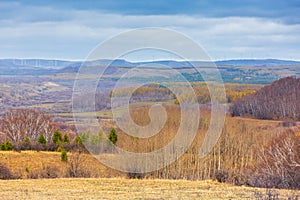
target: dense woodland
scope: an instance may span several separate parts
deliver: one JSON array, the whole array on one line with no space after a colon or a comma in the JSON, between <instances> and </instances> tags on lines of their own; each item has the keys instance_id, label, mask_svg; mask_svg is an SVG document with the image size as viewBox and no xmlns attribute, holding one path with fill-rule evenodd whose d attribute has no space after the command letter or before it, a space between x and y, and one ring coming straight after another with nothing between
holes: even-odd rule
<instances>
[{"instance_id":1,"label":"dense woodland","mask_svg":"<svg viewBox=\"0 0 300 200\"><path fill-rule=\"evenodd\" d=\"M300 120L300 78L292 77L287 77L274 82L270 85L264 87L255 93L244 97L234 101L231 107L231 114L234 116L249 116L254 117L260 119L283 119Z\"/></svg>"}]
</instances>

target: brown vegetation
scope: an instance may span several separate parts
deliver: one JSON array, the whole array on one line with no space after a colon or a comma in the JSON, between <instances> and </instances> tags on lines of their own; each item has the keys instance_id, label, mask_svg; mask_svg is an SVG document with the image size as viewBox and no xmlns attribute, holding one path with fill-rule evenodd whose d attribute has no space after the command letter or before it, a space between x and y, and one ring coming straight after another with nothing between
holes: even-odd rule
<instances>
[{"instance_id":1,"label":"brown vegetation","mask_svg":"<svg viewBox=\"0 0 300 200\"><path fill-rule=\"evenodd\" d=\"M93 177L106 176L111 177L120 176L126 176L130 178L155 178L201 180L212 179L233 184L268 187L299 188L299 160L299 138L296 133L296 123L292 123L293 129L287 129L282 121L266 121L227 116L222 133L216 144L209 154L202 158L199 157L200 149L211 120L209 106L201 106L199 126L196 136L188 150L173 163L168 166L153 172L144 174L130 173L126 174L105 168L102 164L89 163L89 157L83 147L84 143L91 152L100 156L119 156L117 151L113 148L112 143L125 150L135 152L150 152L160 149L172 140L176 134L180 126L181 111L178 105L166 103L164 105L168 116L163 128L159 133L151 137L142 139L128 135L111 123L112 127L103 127L102 130L116 128L113 141L108 132L93 133L89 132L82 133L78 136L67 134L66 140L54 130L54 126L49 117L35 111L19 110L8 111L2 120L1 132L5 134L4 142L10 140L14 142L14 147L21 142L27 142L26 137L33 141L39 141L40 148L30 148L37 150L55 150L60 151L64 149L72 152L68 152L68 157L64 154L64 162L58 157L58 166L53 163L48 165L43 165L36 171L26 167L26 176L24 176L24 165L21 172L16 172L18 177L37 178L80 177ZM149 113L151 103L130 106L130 114L136 124L144 126L150 122ZM233 84L234 89L226 99L220 101L230 101L242 97L240 100L236 100L233 106L237 106L236 102L242 102L249 97L243 95L254 92L252 88L238 90ZM157 88L165 95L172 95L164 88L150 86L154 88L141 88L137 93L153 95ZM198 88L196 93L204 102L210 98L205 95L205 85L194 84L193 88ZM45 144L40 137L43 133L47 139ZM7 163L8 169L15 169L8 161ZM130 117L124 115L121 119L126 121ZM48 131L48 135L44 134L44 129ZM216 92L223 89L216 87ZM286 79L293 82L295 78ZM175 155L177 147L173 146ZM97 166L101 166L104 171L100 170ZM80 154L75 152L80 150ZM276 181L274 177L279 177Z\"/></svg>"},{"instance_id":2,"label":"brown vegetation","mask_svg":"<svg viewBox=\"0 0 300 200\"><path fill-rule=\"evenodd\" d=\"M231 107L231 114L234 116L250 116L261 119L283 119L300 120L300 105L299 101L300 93L300 78L292 77L287 77L274 82L270 85L264 87L252 95L248 95L242 98L235 101Z\"/></svg>"},{"instance_id":3,"label":"brown vegetation","mask_svg":"<svg viewBox=\"0 0 300 200\"><path fill-rule=\"evenodd\" d=\"M13 110L8 110L0 120L0 138L1 150L11 150L13 149L17 151L26 150L46 150L55 151L59 147L63 147L71 150L75 146L73 142L75 135L73 131L72 132L72 127L61 123L57 123L53 122L50 116L34 110L26 109L11 109ZM55 133L59 134L61 140L57 141L52 140ZM68 141L63 141L62 134L64 134L64 138ZM59 129L65 131L60 133Z\"/></svg>"},{"instance_id":4,"label":"brown vegetation","mask_svg":"<svg viewBox=\"0 0 300 200\"><path fill-rule=\"evenodd\" d=\"M230 185L209 180L205 181L171 180L146 179L142 180L118 178L96 178L87 179L80 178L76 179L56 179L20 180L16 180L8 181L0 180L0 195L2 200L11 199L26 199L30 200L34 199L38 200L55 199L190 199L205 200L209 199L220 200L229 199L233 200L248 199L255 199L259 200L272 199L267 197L278 197L278 199L287 199L296 200L297 195L299 199L299 191L283 190L274 189L268 190L260 188L240 187Z\"/></svg>"},{"instance_id":5,"label":"brown vegetation","mask_svg":"<svg viewBox=\"0 0 300 200\"><path fill-rule=\"evenodd\" d=\"M256 170L258 173L257 181L257 185L260 185L270 187L293 188L300 188L300 134L295 132L291 130L288 130L276 136L274 136L263 149L259 152L259 161L256 166Z\"/></svg>"},{"instance_id":6,"label":"brown vegetation","mask_svg":"<svg viewBox=\"0 0 300 200\"><path fill-rule=\"evenodd\" d=\"M265 187L271 187L271 186L266 179L260 182L257 180L261 173L257 169L265 170L263 169L268 166L262 164L263 153L269 148L274 149L270 142L276 140L277 134L285 135L288 130L278 121L266 121L251 119L246 119L227 116L223 131L217 143L210 153L204 158L199 158L199 151L210 122L210 116L209 111L201 110L200 126L197 135L192 145L185 154L169 166L152 173L146 174L140 177L166 178L171 179L190 179L195 180L216 179L222 182L226 182L241 185L249 185L253 186L257 185ZM130 136L124 133L120 130L117 130L119 137L117 145L123 149L134 152L150 152L159 149L168 143L175 136L180 124L180 109L176 106L169 106L165 105L168 115L167 121L163 129L156 135L146 139L141 139ZM149 106L132 108L131 115L136 123L142 125L149 123L149 119L148 114ZM299 153L297 149L299 145L299 140L294 140L293 160L283 161L284 157L278 157L276 162L287 162L293 166L296 158ZM300 187L293 183L297 177L288 180L289 184L284 185L274 183L272 187L281 187L287 188L296 187ZM300 168L291 168L293 172L300 175ZM283 146L280 151L287 152L288 150L287 146ZM296 127L292 132L297 131ZM277 176L275 173L271 176Z\"/></svg>"},{"instance_id":7,"label":"brown vegetation","mask_svg":"<svg viewBox=\"0 0 300 200\"><path fill-rule=\"evenodd\" d=\"M8 151L0 151L0 165L4 167L0 169L6 169L7 169L7 173L4 174L2 178L0 176L0 179L5 179L20 178L24 179L51 178L76 177L109 177L116 176L121 177L121 176L125 177L125 174L120 173L109 168L100 163L96 158L89 154L74 152L68 152L68 162L61 161L61 156L60 152L48 152L42 151L38 152L34 151L24 151L20 152ZM5 172L1 170L1 174Z\"/></svg>"},{"instance_id":8,"label":"brown vegetation","mask_svg":"<svg viewBox=\"0 0 300 200\"><path fill-rule=\"evenodd\" d=\"M129 92L133 90L132 88L123 88L117 89L111 92L116 96L120 97L127 96L131 96L131 103L136 102L143 102L150 101L154 102L161 101L173 100L178 99L174 102L177 103L179 99L186 100L190 95L186 89L186 84L182 83L171 83L171 88L175 88L178 93L180 90L180 96L176 98L175 94L171 92L171 90L167 88L168 84L167 82L165 87L159 84L151 84L144 86L140 87L133 92L132 97ZM213 83L195 82L190 84L200 104L210 103L211 99L210 92L208 89L209 84L212 93L216 94L214 100L223 103L229 103L247 95L252 94L258 90L262 85L236 84L225 84L226 99L218 98L219 94L224 90L224 85L219 83Z\"/></svg>"},{"instance_id":9,"label":"brown vegetation","mask_svg":"<svg viewBox=\"0 0 300 200\"><path fill-rule=\"evenodd\" d=\"M55 129L55 127L49 116L45 115L42 113L37 112L33 110L20 109L10 110L5 113L1 121L0 131L6 135L7 139L14 143L20 141L24 141L27 136L31 141L36 141L42 133L48 143L49 142Z\"/></svg>"},{"instance_id":10,"label":"brown vegetation","mask_svg":"<svg viewBox=\"0 0 300 200\"><path fill-rule=\"evenodd\" d=\"M201 109L200 125L196 137L187 152L170 165L164 168L150 173L142 174L124 174L111 169L110 170L100 164L90 163L87 160L87 154L83 153L78 154L74 152L68 152L68 162L62 162L58 153L57 160L49 163L42 161L43 165L36 170L31 170L36 168L29 164L35 161L40 162L41 157L37 157L26 162L30 173L27 173L26 177L31 178L64 177L106 177L127 176L131 178L149 178L182 179L198 180L215 179L221 182L225 182L240 185L245 185L271 187L298 188L298 177L291 173L299 174L299 143L298 136L292 139L284 136L291 136L298 128L288 129L291 133L287 133L287 128L283 127L281 122L277 121L267 121L234 117L227 116L224 128L221 135L216 144L209 154L203 158L199 157L199 151L205 135L210 123L210 115L209 110ZM129 135L116 128L116 133L118 137L116 145L123 149L134 152L151 152L163 147L175 136L180 125L180 110L179 106L173 105L165 105L168 116L167 120L162 130L157 134L149 138L141 139ZM95 154L102 153L98 156L119 156L117 152L113 150L112 146L107 137L109 133L98 132L98 134L84 133L74 139L75 149L82 149L82 142L90 147L89 149ZM149 124L149 118L148 113L150 105L145 106L131 107L130 113L133 119L137 124L144 125ZM277 176L281 173L281 182L270 184L271 177ZM20 169L14 166L15 161L13 159L6 163L11 170ZM23 166L21 170L23 174L27 166ZM106 169L99 171L97 166L102 166L99 168ZM276 138L279 133L281 139ZM270 168L275 170L266 172ZM289 153L289 144L292 153ZM261 176L261 174L269 174L266 176ZM66 146L61 145L59 146L65 148ZM281 157L277 154L281 152ZM281 172L285 172L283 176Z\"/></svg>"}]
</instances>

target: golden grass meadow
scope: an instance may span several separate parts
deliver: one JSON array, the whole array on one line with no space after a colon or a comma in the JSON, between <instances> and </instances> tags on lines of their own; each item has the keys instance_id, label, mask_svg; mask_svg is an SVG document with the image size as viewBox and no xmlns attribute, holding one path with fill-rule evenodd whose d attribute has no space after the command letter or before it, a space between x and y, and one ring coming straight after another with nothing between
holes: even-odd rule
<instances>
[{"instance_id":1,"label":"golden grass meadow","mask_svg":"<svg viewBox=\"0 0 300 200\"><path fill-rule=\"evenodd\" d=\"M37 199L41 200L48 199L201 199L205 200L210 199L237 199L255 199L255 192L266 193L266 189L260 188L253 188L241 186L234 186L209 180L205 181L172 180L150 179L146 179L140 180L136 179L114 178L91 178L85 179L81 178L75 179L40 179L32 180L28 179L24 180L0 180L0 196L2 200L17 199ZM280 197L286 199L292 194L300 194L300 191L284 190L280 190L276 189L271 191L278 193Z\"/></svg>"},{"instance_id":2,"label":"golden grass meadow","mask_svg":"<svg viewBox=\"0 0 300 200\"><path fill-rule=\"evenodd\" d=\"M64 169L64 163L60 161L60 153L56 152L46 152L22 151L21 153L15 152L0 152L0 158L7 163L10 168L14 169L14 173L18 173L25 179L9 180L0 180L0 199L5 200L34 199L38 200L51 199L201 199L205 200L212 199L230 199L234 200L245 199L256 199L256 194L260 194L266 196L268 192L279 195L280 199L286 199L300 195L300 191L294 190L273 189L269 190L262 188L258 188L242 186L235 186L211 180L194 181L186 180L147 179L129 179L123 174L118 174L119 178L107 178L102 176L108 174L112 175L113 172L100 163L89 154L86 161L88 165L98 170L100 178L67 178L45 179L26 179L26 168L30 171L38 171L42 169L44 165L51 164L55 165L61 174Z\"/></svg>"}]
</instances>

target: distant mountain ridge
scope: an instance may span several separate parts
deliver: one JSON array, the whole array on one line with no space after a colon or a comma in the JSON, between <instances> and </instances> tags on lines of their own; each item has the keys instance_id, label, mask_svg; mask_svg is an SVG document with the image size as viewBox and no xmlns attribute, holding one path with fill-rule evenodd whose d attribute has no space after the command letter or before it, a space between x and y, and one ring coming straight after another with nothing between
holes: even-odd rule
<instances>
[{"instance_id":1,"label":"distant mountain ridge","mask_svg":"<svg viewBox=\"0 0 300 200\"><path fill-rule=\"evenodd\" d=\"M33 67L38 68L42 67L49 68L60 69L71 65L78 66L85 62L85 61L56 60L46 59L0 59L0 67L8 66L15 67ZM287 60L273 59L233 59L229 60L225 60L211 61L218 65L223 65L244 66L268 66L291 65L300 65L300 61ZM172 66L190 66L190 63L194 64L201 63L208 63L204 61L187 61L165 60L150 61L136 62L132 62L121 59L112 60L106 59L101 60L89 61L86 62L93 62L94 64L105 65L112 63L113 66L133 66L147 64L158 64Z\"/></svg>"},{"instance_id":2,"label":"distant mountain ridge","mask_svg":"<svg viewBox=\"0 0 300 200\"><path fill-rule=\"evenodd\" d=\"M275 66L294 65L300 65L300 62L298 61L287 60L271 59L240 59L236 60L230 60L216 61L215 63L218 65L224 65L241 66Z\"/></svg>"},{"instance_id":3,"label":"distant mountain ridge","mask_svg":"<svg viewBox=\"0 0 300 200\"><path fill-rule=\"evenodd\" d=\"M109 65L115 67L130 67L146 65L157 65L173 67L183 67L202 66L208 63L203 61L186 61L164 60L155 61L137 62L131 62L121 59L111 60L107 59L91 61L84 62L84 61L53 60L41 59L0 59L0 75L38 75L59 73L62 72L76 73L81 65L84 63L88 65L95 66L105 66ZM286 60L270 59L242 59L238 60L223 60L213 62L218 66L259 66L283 66L300 65L299 61Z\"/></svg>"}]
</instances>

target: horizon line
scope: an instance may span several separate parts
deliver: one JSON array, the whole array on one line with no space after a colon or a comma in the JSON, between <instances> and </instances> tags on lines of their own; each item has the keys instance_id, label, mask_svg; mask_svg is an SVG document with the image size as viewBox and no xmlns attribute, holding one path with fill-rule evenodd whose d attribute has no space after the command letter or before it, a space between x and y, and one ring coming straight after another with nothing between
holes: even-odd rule
<instances>
[{"instance_id":1,"label":"horizon line","mask_svg":"<svg viewBox=\"0 0 300 200\"><path fill-rule=\"evenodd\" d=\"M11 58L7 57L9 58L0 58L0 60L39 60L58 61L77 62L93 61L106 60L110 60L112 61L117 60L121 60L132 63L145 62L155 62L166 61L185 62L212 62L231 61L251 60L255 61L272 60L285 61L300 62L300 60L296 59L280 58L230 58L226 59L206 60L195 60L189 59L191 60L177 59L167 59L169 58L163 59L157 59L149 60L151 59L139 60L135 60L120 58L112 59L114 58L102 58L94 60L79 59L59 58L31 58L33 57L27 58Z\"/></svg>"}]
</instances>

